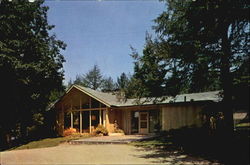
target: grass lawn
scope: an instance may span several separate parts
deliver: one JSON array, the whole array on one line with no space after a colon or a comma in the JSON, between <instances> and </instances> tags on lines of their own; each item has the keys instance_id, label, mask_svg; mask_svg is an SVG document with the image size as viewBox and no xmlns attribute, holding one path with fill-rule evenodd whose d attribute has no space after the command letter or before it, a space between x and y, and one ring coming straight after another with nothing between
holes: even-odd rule
<instances>
[{"instance_id":1,"label":"grass lawn","mask_svg":"<svg viewBox=\"0 0 250 165\"><path fill-rule=\"evenodd\" d=\"M88 134L82 134L80 135L74 135L63 137L48 138L35 141L33 141L23 145L9 149L9 150L13 150L30 149L38 148L51 147L56 146L60 144L61 143L66 142L70 140L75 140L77 139L90 137L90 135Z\"/></svg>"},{"instance_id":2,"label":"grass lawn","mask_svg":"<svg viewBox=\"0 0 250 165\"><path fill-rule=\"evenodd\" d=\"M241 124L237 124L236 127L250 127L250 123L239 123Z\"/></svg>"}]
</instances>

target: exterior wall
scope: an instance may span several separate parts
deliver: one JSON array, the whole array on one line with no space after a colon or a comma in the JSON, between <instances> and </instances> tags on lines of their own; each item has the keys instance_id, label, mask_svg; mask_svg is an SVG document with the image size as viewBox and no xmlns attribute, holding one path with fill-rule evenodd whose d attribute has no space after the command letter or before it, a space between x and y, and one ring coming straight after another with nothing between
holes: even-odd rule
<instances>
[{"instance_id":1,"label":"exterior wall","mask_svg":"<svg viewBox=\"0 0 250 165\"><path fill-rule=\"evenodd\" d=\"M118 109L117 111L117 109L115 110L108 108L108 110L106 112L106 127L108 131L108 132L113 133L115 132L115 122L117 123L119 128L123 128L122 115L122 110Z\"/></svg>"},{"instance_id":2,"label":"exterior wall","mask_svg":"<svg viewBox=\"0 0 250 165\"><path fill-rule=\"evenodd\" d=\"M162 130L167 131L171 129L177 129L182 127L191 126L201 126L202 122L201 116L202 108L205 104L203 103L182 103L178 104L156 105L148 105L144 106L138 105L139 106L119 107L113 108L103 107L100 103L100 107L95 107L89 106L85 107L84 105L89 103L91 106L91 101L90 97L86 95L75 89L71 89L73 90L67 94L60 102L56 104L57 120L56 118L57 127L56 127L59 135L63 135L64 127L64 111L77 110L83 108L90 108L98 110L98 108L102 108L103 112L102 120L105 127L107 128L108 132L113 133L115 130L115 120L117 123L119 128L123 130L125 134L131 134L131 111L143 111L156 110L160 110L159 116Z\"/></svg>"},{"instance_id":3,"label":"exterior wall","mask_svg":"<svg viewBox=\"0 0 250 165\"><path fill-rule=\"evenodd\" d=\"M173 129L177 129L182 127L191 126L195 126L200 127L202 123L201 115L200 114L202 110L202 106L200 105L190 104L187 104L183 105L165 105L160 107L160 117L162 129L163 131L167 131ZM115 129L115 121L117 121L118 127L123 130L125 134L131 134L131 110L129 109L115 109L107 108L103 114L103 118L104 122L103 122L108 131L108 132L113 133ZM59 107L57 107L57 130L59 135L63 135L64 127L64 117L63 108Z\"/></svg>"},{"instance_id":4,"label":"exterior wall","mask_svg":"<svg viewBox=\"0 0 250 165\"><path fill-rule=\"evenodd\" d=\"M198 105L186 104L184 105L175 105L165 106L161 108L162 118L162 130L167 131L172 129L176 129L184 127L193 126L200 127L202 123L202 119L201 115L202 107Z\"/></svg>"},{"instance_id":5,"label":"exterior wall","mask_svg":"<svg viewBox=\"0 0 250 165\"><path fill-rule=\"evenodd\" d=\"M129 110L122 110L122 117L123 127L122 128L125 134L131 134L131 111Z\"/></svg>"}]
</instances>

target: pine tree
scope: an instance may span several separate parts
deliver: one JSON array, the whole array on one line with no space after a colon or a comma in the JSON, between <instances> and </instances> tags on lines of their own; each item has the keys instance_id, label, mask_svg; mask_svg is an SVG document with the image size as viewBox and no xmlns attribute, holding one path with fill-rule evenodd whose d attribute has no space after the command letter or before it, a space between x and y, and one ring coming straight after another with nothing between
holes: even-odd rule
<instances>
[{"instance_id":1,"label":"pine tree","mask_svg":"<svg viewBox=\"0 0 250 165\"><path fill-rule=\"evenodd\" d=\"M1 137L11 133L11 130L17 130L19 129L18 125L20 124L20 129L22 137L25 138L27 134L27 127L32 124L32 118L33 114L44 111L50 101L50 96L53 91L59 91L63 90L62 79L63 81L63 74L62 65L64 59L59 50L65 49L66 45L61 41L56 39L56 35L50 35L49 32L54 26L48 25L47 16L48 7L44 6L42 1L36 1L30 4L28 1L20 0L14 1L2 0L0 4L0 75L2 78L0 82L1 93L0 94L1 106L4 107L4 115L0 115L0 127ZM5 142L2 138L0 141Z\"/></svg>"}]
</instances>

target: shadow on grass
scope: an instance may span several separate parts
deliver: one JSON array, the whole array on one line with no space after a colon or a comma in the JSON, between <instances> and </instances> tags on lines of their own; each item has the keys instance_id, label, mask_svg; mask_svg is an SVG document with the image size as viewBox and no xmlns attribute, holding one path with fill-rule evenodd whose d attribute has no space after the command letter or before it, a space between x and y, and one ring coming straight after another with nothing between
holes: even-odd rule
<instances>
[{"instance_id":1,"label":"shadow on grass","mask_svg":"<svg viewBox=\"0 0 250 165\"><path fill-rule=\"evenodd\" d=\"M152 140L147 140L139 142L134 143L138 151L148 151L146 155L140 156L142 158L148 159L153 158L158 160L151 162L154 163L179 164L209 164L242 165L249 164L249 132L242 133L236 132L233 138L215 135L212 136L207 134L204 130L194 129L182 129L178 130L161 134L161 136L156 138Z\"/></svg>"},{"instance_id":2,"label":"shadow on grass","mask_svg":"<svg viewBox=\"0 0 250 165\"><path fill-rule=\"evenodd\" d=\"M87 134L85 135L76 134L76 135L67 136L63 137L54 137L41 139L28 142L28 143L13 147L7 150L14 150L29 149L40 148L51 147L58 146L59 144L67 142L72 140L76 140L82 138L87 138L91 136Z\"/></svg>"}]
</instances>

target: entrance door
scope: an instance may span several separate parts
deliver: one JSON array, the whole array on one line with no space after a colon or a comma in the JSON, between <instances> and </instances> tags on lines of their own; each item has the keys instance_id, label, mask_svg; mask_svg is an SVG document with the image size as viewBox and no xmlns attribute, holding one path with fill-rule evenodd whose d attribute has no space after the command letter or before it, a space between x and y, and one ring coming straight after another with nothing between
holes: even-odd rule
<instances>
[{"instance_id":1,"label":"entrance door","mask_svg":"<svg viewBox=\"0 0 250 165\"><path fill-rule=\"evenodd\" d=\"M148 132L148 112L140 112L139 117L139 133L142 134L147 134Z\"/></svg>"}]
</instances>

